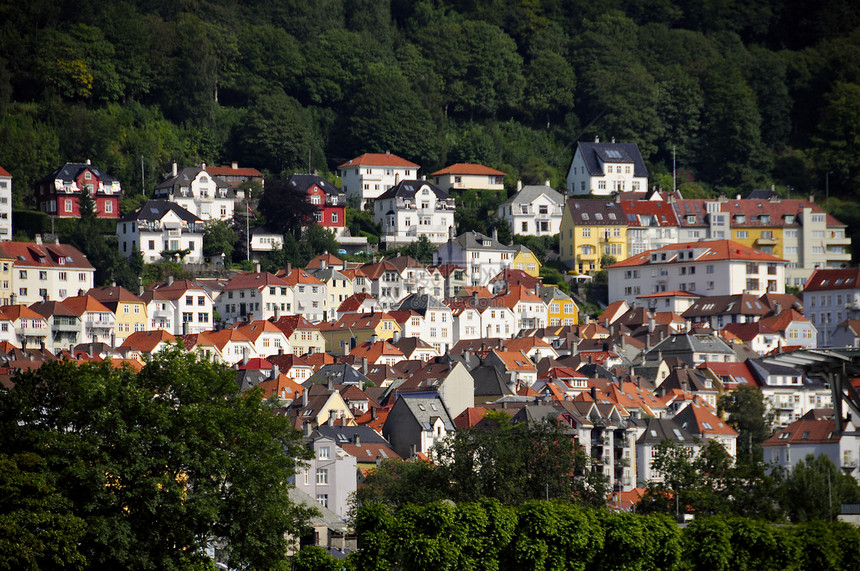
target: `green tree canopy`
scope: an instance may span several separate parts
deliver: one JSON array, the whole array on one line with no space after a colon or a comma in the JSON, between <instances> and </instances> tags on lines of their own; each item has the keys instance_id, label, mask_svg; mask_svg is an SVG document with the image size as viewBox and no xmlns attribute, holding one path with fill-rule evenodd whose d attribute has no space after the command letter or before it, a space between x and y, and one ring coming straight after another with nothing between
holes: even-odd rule
<instances>
[{"instance_id":1,"label":"green tree canopy","mask_svg":"<svg viewBox=\"0 0 860 571\"><path fill-rule=\"evenodd\" d=\"M87 568L138 568L185 569L209 561L204 549L223 541L233 567L263 569L284 565L287 532L301 536L306 512L290 503L288 480L306 449L285 418L272 414L257 391L240 395L232 373L176 346L153 357L139 374L107 363L81 364L65 361L51 362L36 371L16 376L14 389L0 391L0 449L13 458L31 455L42 459L31 479L44 478L56 491L18 487L22 502L54 502L62 508L52 525L65 524L59 539L69 547L61 557L70 562L83 559ZM35 518L28 523L31 534L48 533ZM74 517L83 522L83 534L76 538Z\"/></svg>"}]
</instances>

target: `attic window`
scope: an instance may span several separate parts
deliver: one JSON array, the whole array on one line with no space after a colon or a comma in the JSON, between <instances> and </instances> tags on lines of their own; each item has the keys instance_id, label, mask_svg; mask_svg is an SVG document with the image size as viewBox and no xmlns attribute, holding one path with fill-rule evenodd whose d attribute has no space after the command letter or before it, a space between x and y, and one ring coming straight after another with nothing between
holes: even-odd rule
<instances>
[{"instance_id":1,"label":"attic window","mask_svg":"<svg viewBox=\"0 0 860 571\"><path fill-rule=\"evenodd\" d=\"M651 432L651 436L655 438L657 437L657 433L656 430L652 429L649 431Z\"/></svg>"},{"instance_id":2,"label":"attic window","mask_svg":"<svg viewBox=\"0 0 860 571\"><path fill-rule=\"evenodd\" d=\"M712 428L712 426L707 422L703 422L702 425L705 429L711 430Z\"/></svg>"},{"instance_id":3,"label":"attic window","mask_svg":"<svg viewBox=\"0 0 860 571\"><path fill-rule=\"evenodd\" d=\"M808 440L809 438L810 432L808 431L803 431L801 438L803 440Z\"/></svg>"},{"instance_id":4,"label":"attic window","mask_svg":"<svg viewBox=\"0 0 860 571\"><path fill-rule=\"evenodd\" d=\"M684 440L684 438L679 429L675 428L672 429L679 442Z\"/></svg>"},{"instance_id":5,"label":"attic window","mask_svg":"<svg viewBox=\"0 0 860 571\"><path fill-rule=\"evenodd\" d=\"M582 219L585 220L589 220L589 217L588 213L582 213Z\"/></svg>"},{"instance_id":6,"label":"attic window","mask_svg":"<svg viewBox=\"0 0 860 571\"><path fill-rule=\"evenodd\" d=\"M608 213L608 218L611 220L615 220L616 218L616 217L615 213L610 213L612 212Z\"/></svg>"},{"instance_id":7,"label":"attic window","mask_svg":"<svg viewBox=\"0 0 860 571\"><path fill-rule=\"evenodd\" d=\"M787 439L789 438L791 433L789 432L784 432L779 435L778 439Z\"/></svg>"},{"instance_id":8,"label":"attic window","mask_svg":"<svg viewBox=\"0 0 860 571\"><path fill-rule=\"evenodd\" d=\"M418 406L419 410L424 411L426 411L425 405L421 404L416 405Z\"/></svg>"}]
</instances>

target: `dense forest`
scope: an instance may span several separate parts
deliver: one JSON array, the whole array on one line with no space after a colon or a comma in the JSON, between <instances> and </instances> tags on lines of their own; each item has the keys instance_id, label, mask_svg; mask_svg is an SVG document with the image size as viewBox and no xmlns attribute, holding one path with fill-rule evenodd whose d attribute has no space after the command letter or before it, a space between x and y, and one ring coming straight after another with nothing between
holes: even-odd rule
<instances>
[{"instance_id":1,"label":"dense forest","mask_svg":"<svg viewBox=\"0 0 860 571\"><path fill-rule=\"evenodd\" d=\"M853 0L597 0L131 0L1 1L0 12L0 164L15 176L15 205L25 207L32 182L65 161L89 160L120 179L129 195L153 188L174 160L181 164L238 162L275 176L312 169L331 174L340 162L367 151L390 151L421 164L426 174L455 161L476 161L508 172L508 181L562 183L576 140L636 141L651 169L653 185L671 186L673 161L677 163L680 187L690 196L775 185L786 193L823 195L827 184L831 194L851 201L860 190L860 4Z\"/></svg>"}]
</instances>

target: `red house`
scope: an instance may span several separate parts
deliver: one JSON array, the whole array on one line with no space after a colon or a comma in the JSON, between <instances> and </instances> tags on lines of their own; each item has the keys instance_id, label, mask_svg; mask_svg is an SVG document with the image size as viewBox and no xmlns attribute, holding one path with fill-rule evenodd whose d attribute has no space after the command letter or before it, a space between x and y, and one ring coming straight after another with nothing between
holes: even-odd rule
<instances>
[{"instance_id":1,"label":"red house","mask_svg":"<svg viewBox=\"0 0 860 571\"><path fill-rule=\"evenodd\" d=\"M86 163L67 163L36 183L35 194L38 207L41 211L62 218L80 218L79 200L85 188L94 201L96 216L100 218L118 219L120 215L119 203L122 192L120 182L109 175L93 167L88 159Z\"/></svg>"},{"instance_id":2,"label":"red house","mask_svg":"<svg viewBox=\"0 0 860 571\"><path fill-rule=\"evenodd\" d=\"M316 223L330 230L339 236L345 231L345 218L346 196L343 191L324 179L316 175L304 174L292 174L286 183L294 190L307 194L309 202L317 207L314 215Z\"/></svg>"}]
</instances>

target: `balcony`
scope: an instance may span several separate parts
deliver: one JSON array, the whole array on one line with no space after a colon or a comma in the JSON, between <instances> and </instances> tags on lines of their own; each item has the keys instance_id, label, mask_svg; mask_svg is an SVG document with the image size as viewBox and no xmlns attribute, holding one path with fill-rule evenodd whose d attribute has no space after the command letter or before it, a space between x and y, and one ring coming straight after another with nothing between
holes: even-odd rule
<instances>
[{"instance_id":1,"label":"balcony","mask_svg":"<svg viewBox=\"0 0 860 571\"><path fill-rule=\"evenodd\" d=\"M628 458L620 458L616 459L615 463L617 467L629 467L630 465L630 459Z\"/></svg>"},{"instance_id":2,"label":"balcony","mask_svg":"<svg viewBox=\"0 0 860 571\"><path fill-rule=\"evenodd\" d=\"M779 244L778 240L772 237L760 236L754 242L755 246L774 246Z\"/></svg>"},{"instance_id":3,"label":"balcony","mask_svg":"<svg viewBox=\"0 0 860 571\"><path fill-rule=\"evenodd\" d=\"M857 467L857 460L853 458L843 458L842 465L843 468L850 468L852 469Z\"/></svg>"}]
</instances>

